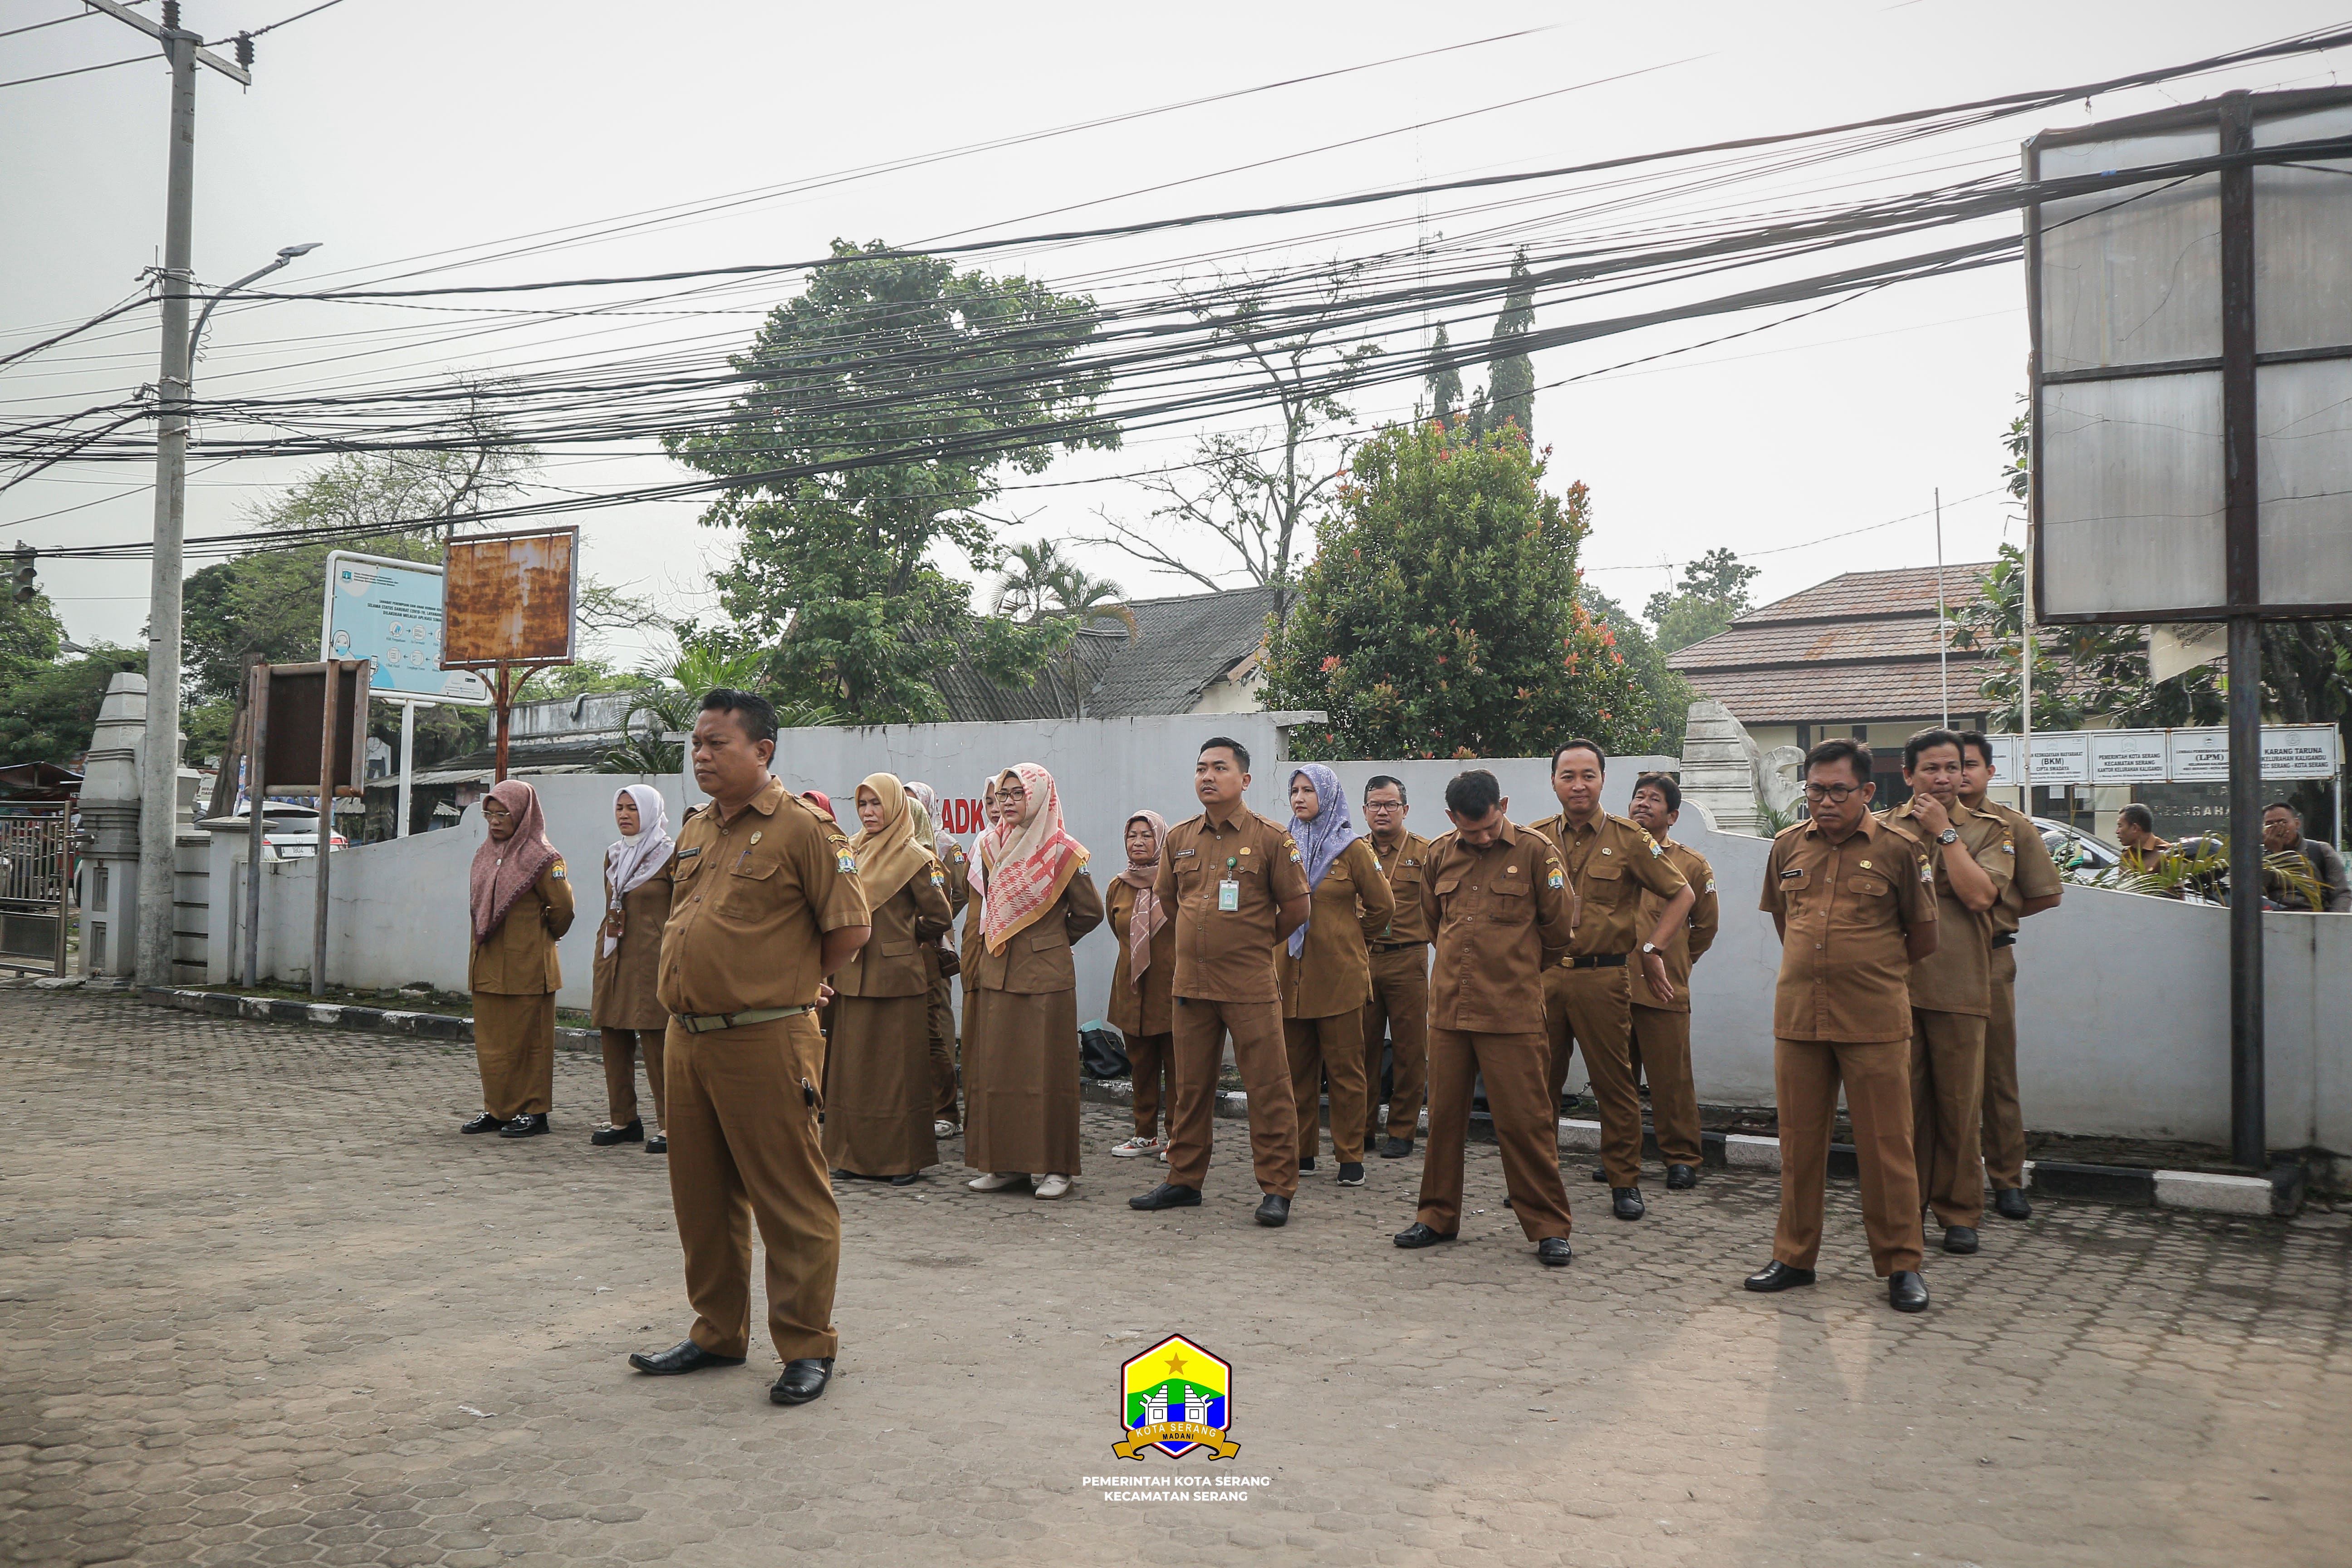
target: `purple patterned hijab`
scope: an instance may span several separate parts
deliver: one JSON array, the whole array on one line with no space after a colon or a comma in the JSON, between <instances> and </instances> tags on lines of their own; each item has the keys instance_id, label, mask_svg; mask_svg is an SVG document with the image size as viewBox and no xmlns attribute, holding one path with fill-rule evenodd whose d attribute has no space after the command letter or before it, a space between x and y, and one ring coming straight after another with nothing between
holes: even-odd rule
<instances>
[{"instance_id":1,"label":"purple patterned hijab","mask_svg":"<svg viewBox=\"0 0 2352 1568\"><path fill-rule=\"evenodd\" d=\"M1318 888L1332 864L1356 838L1347 795L1335 773L1323 763L1308 763L1295 768L1288 780L1294 784L1302 774L1309 781L1319 801L1318 815L1310 822L1302 822L1294 815L1287 825L1289 833L1300 849L1310 890ZM1311 916L1289 935L1287 950L1294 958L1301 956Z\"/></svg>"}]
</instances>

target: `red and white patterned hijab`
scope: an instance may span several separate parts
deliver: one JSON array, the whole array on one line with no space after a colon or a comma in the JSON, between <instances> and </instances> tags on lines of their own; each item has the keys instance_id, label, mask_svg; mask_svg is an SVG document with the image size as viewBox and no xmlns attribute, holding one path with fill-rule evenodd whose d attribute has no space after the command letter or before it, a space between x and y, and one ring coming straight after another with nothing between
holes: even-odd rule
<instances>
[{"instance_id":1,"label":"red and white patterned hijab","mask_svg":"<svg viewBox=\"0 0 2352 1568\"><path fill-rule=\"evenodd\" d=\"M984 887L983 933L989 952L1001 953L1009 939L1045 915L1061 897L1074 876L1087 865L1087 850L1066 833L1056 787L1049 773L1040 765L1024 763L1004 771L998 780L1016 779L1025 794L1021 819L1015 824L992 823L976 841Z\"/></svg>"}]
</instances>

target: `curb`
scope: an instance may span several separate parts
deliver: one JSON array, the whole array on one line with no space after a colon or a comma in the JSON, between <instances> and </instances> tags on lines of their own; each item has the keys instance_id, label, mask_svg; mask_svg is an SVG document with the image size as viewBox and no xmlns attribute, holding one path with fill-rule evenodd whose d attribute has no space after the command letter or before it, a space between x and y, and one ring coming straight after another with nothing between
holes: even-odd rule
<instances>
[{"instance_id":1,"label":"curb","mask_svg":"<svg viewBox=\"0 0 2352 1568\"><path fill-rule=\"evenodd\" d=\"M258 1021L297 1024L456 1044L471 1044L475 1037L471 1016L342 1004L307 1003L283 998L257 997L191 988L142 987L140 994L151 1002L187 1011ZM555 1032L559 1048L584 1050L602 1047L598 1030L559 1026Z\"/></svg>"}]
</instances>

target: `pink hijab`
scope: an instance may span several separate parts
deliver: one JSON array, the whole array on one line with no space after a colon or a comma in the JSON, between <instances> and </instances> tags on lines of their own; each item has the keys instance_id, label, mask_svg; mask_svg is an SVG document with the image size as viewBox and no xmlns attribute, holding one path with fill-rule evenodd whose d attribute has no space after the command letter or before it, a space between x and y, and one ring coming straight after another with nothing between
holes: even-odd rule
<instances>
[{"instance_id":1,"label":"pink hijab","mask_svg":"<svg viewBox=\"0 0 2352 1568\"><path fill-rule=\"evenodd\" d=\"M544 816L534 788L520 780L509 779L494 785L486 798L499 802L516 819L515 832L503 843L486 836L470 866L469 889L474 941L478 946L497 931L518 899L532 886L559 852L546 837Z\"/></svg>"},{"instance_id":2,"label":"pink hijab","mask_svg":"<svg viewBox=\"0 0 2352 1568\"><path fill-rule=\"evenodd\" d=\"M1168 922L1168 914L1156 896L1156 885L1169 828L1160 814L1146 809L1130 815L1127 826L1142 820L1154 837L1150 858L1139 861L1132 858L1118 879L1135 889L1135 904L1126 934L1129 946L1131 988L1140 991L1143 976L1150 963L1152 937Z\"/></svg>"}]
</instances>

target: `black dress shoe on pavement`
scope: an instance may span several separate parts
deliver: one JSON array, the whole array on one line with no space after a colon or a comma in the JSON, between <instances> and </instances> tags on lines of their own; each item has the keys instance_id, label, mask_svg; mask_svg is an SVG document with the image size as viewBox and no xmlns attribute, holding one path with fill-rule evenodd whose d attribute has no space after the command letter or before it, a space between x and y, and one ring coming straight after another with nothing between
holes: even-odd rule
<instances>
[{"instance_id":1,"label":"black dress shoe on pavement","mask_svg":"<svg viewBox=\"0 0 2352 1568\"><path fill-rule=\"evenodd\" d=\"M646 1140L644 1152L649 1154L667 1154L668 1147L666 1134L656 1132Z\"/></svg>"},{"instance_id":2,"label":"black dress shoe on pavement","mask_svg":"<svg viewBox=\"0 0 2352 1568\"><path fill-rule=\"evenodd\" d=\"M1913 1313L1925 1311L1929 1304L1929 1295L1921 1273L1906 1270L1895 1272L1888 1279L1889 1303L1895 1310Z\"/></svg>"},{"instance_id":3,"label":"black dress shoe on pavement","mask_svg":"<svg viewBox=\"0 0 2352 1568\"><path fill-rule=\"evenodd\" d=\"M1416 1222L1403 1231L1395 1235L1392 1239L1397 1248L1414 1249L1426 1247L1454 1239L1453 1233L1438 1233L1424 1223Z\"/></svg>"},{"instance_id":4,"label":"black dress shoe on pavement","mask_svg":"<svg viewBox=\"0 0 2352 1568\"><path fill-rule=\"evenodd\" d=\"M1638 1187L1626 1187L1612 1189L1612 1211L1614 1216L1622 1220L1639 1220L1644 1215L1645 1207Z\"/></svg>"},{"instance_id":5,"label":"black dress shoe on pavement","mask_svg":"<svg viewBox=\"0 0 2352 1568\"><path fill-rule=\"evenodd\" d=\"M1670 1163L1666 1171L1666 1187L1671 1191L1689 1190L1696 1185L1698 1181L1698 1172L1696 1166L1680 1163Z\"/></svg>"},{"instance_id":6,"label":"black dress shoe on pavement","mask_svg":"<svg viewBox=\"0 0 2352 1568\"><path fill-rule=\"evenodd\" d=\"M511 1120L499 1130L499 1136L505 1139L517 1139L548 1134L551 1131L549 1117L544 1113L527 1113Z\"/></svg>"},{"instance_id":7,"label":"black dress shoe on pavement","mask_svg":"<svg viewBox=\"0 0 2352 1568\"><path fill-rule=\"evenodd\" d=\"M592 1132L592 1144L601 1148L626 1142L642 1142L645 1136L641 1121L634 1121L625 1126L604 1126Z\"/></svg>"},{"instance_id":8,"label":"black dress shoe on pavement","mask_svg":"<svg viewBox=\"0 0 2352 1568\"><path fill-rule=\"evenodd\" d=\"M891 1175L888 1179L889 1184L896 1186L905 1186L913 1184L922 1180L920 1173Z\"/></svg>"},{"instance_id":9,"label":"black dress shoe on pavement","mask_svg":"<svg viewBox=\"0 0 2352 1568\"><path fill-rule=\"evenodd\" d=\"M1547 1237L1538 1242L1537 1258L1539 1263L1549 1267L1565 1267L1572 1261L1572 1252L1570 1243L1566 1237Z\"/></svg>"},{"instance_id":10,"label":"black dress shoe on pavement","mask_svg":"<svg viewBox=\"0 0 2352 1568\"><path fill-rule=\"evenodd\" d=\"M1170 1183L1162 1183L1145 1194L1130 1198L1128 1203L1132 1210L1152 1211L1201 1205L1202 1196L1198 1189Z\"/></svg>"},{"instance_id":11,"label":"black dress shoe on pavement","mask_svg":"<svg viewBox=\"0 0 2352 1568\"><path fill-rule=\"evenodd\" d=\"M2031 1217L2033 1209L2022 1188L1999 1189L1995 1194L1994 1206L1996 1213L2003 1218L2021 1221Z\"/></svg>"},{"instance_id":12,"label":"black dress shoe on pavement","mask_svg":"<svg viewBox=\"0 0 2352 1568\"><path fill-rule=\"evenodd\" d=\"M465 1123L460 1128L461 1132L467 1134L477 1134L497 1131L505 1125L502 1120L485 1110Z\"/></svg>"},{"instance_id":13,"label":"black dress shoe on pavement","mask_svg":"<svg viewBox=\"0 0 2352 1568\"><path fill-rule=\"evenodd\" d=\"M1817 1276L1813 1269L1794 1268L1776 1259L1759 1272L1746 1279L1743 1287L1751 1292L1772 1293L1794 1288L1814 1285Z\"/></svg>"},{"instance_id":14,"label":"black dress shoe on pavement","mask_svg":"<svg viewBox=\"0 0 2352 1568\"><path fill-rule=\"evenodd\" d=\"M1342 1186L1363 1186L1366 1182L1364 1167L1360 1162L1341 1163L1336 1184Z\"/></svg>"},{"instance_id":15,"label":"black dress shoe on pavement","mask_svg":"<svg viewBox=\"0 0 2352 1568\"><path fill-rule=\"evenodd\" d=\"M743 1365L745 1358L720 1356L707 1351L689 1339L664 1351L650 1354L632 1353L628 1358L629 1364L639 1372L656 1376L677 1375L714 1367L730 1367Z\"/></svg>"},{"instance_id":16,"label":"black dress shoe on pavement","mask_svg":"<svg viewBox=\"0 0 2352 1568\"><path fill-rule=\"evenodd\" d=\"M1979 1252L1979 1243L1978 1231L1971 1227L1955 1226L1945 1228L1942 1244L1943 1250L1949 1254L1970 1255Z\"/></svg>"},{"instance_id":17,"label":"black dress shoe on pavement","mask_svg":"<svg viewBox=\"0 0 2352 1568\"><path fill-rule=\"evenodd\" d=\"M1269 1194L1265 1195L1253 1215L1260 1225L1274 1227L1285 1226L1289 1216L1291 1200L1286 1197Z\"/></svg>"},{"instance_id":18,"label":"black dress shoe on pavement","mask_svg":"<svg viewBox=\"0 0 2352 1568\"><path fill-rule=\"evenodd\" d=\"M834 1357L803 1358L788 1362L770 1390L771 1402L782 1405L803 1405L817 1399L827 1386L835 1363Z\"/></svg>"},{"instance_id":19,"label":"black dress shoe on pavement","mask_svg":"<svg viewBox=\"0 0 2352 1568\"><path fill-rule=\"evenodd\" d=\"M1591 1180L1597 1184L1606 1183L1608 1179L1608 1174L1605 1167L1596 1166L1591 1171Z\"/></svg>"},{"instance_id":20,"label":"black dress shoe on pavement","mask_svg":"<svg viewBox=\"0 0 2352 1568\"><path fill-rule=\"evenodd\" d=\"M1383 1137L1379 1147L1379 1155L1386 1160L1409 1156L1413 1152L1413 1140L1392 1137Z\"/></svg>"}]
</instances>

